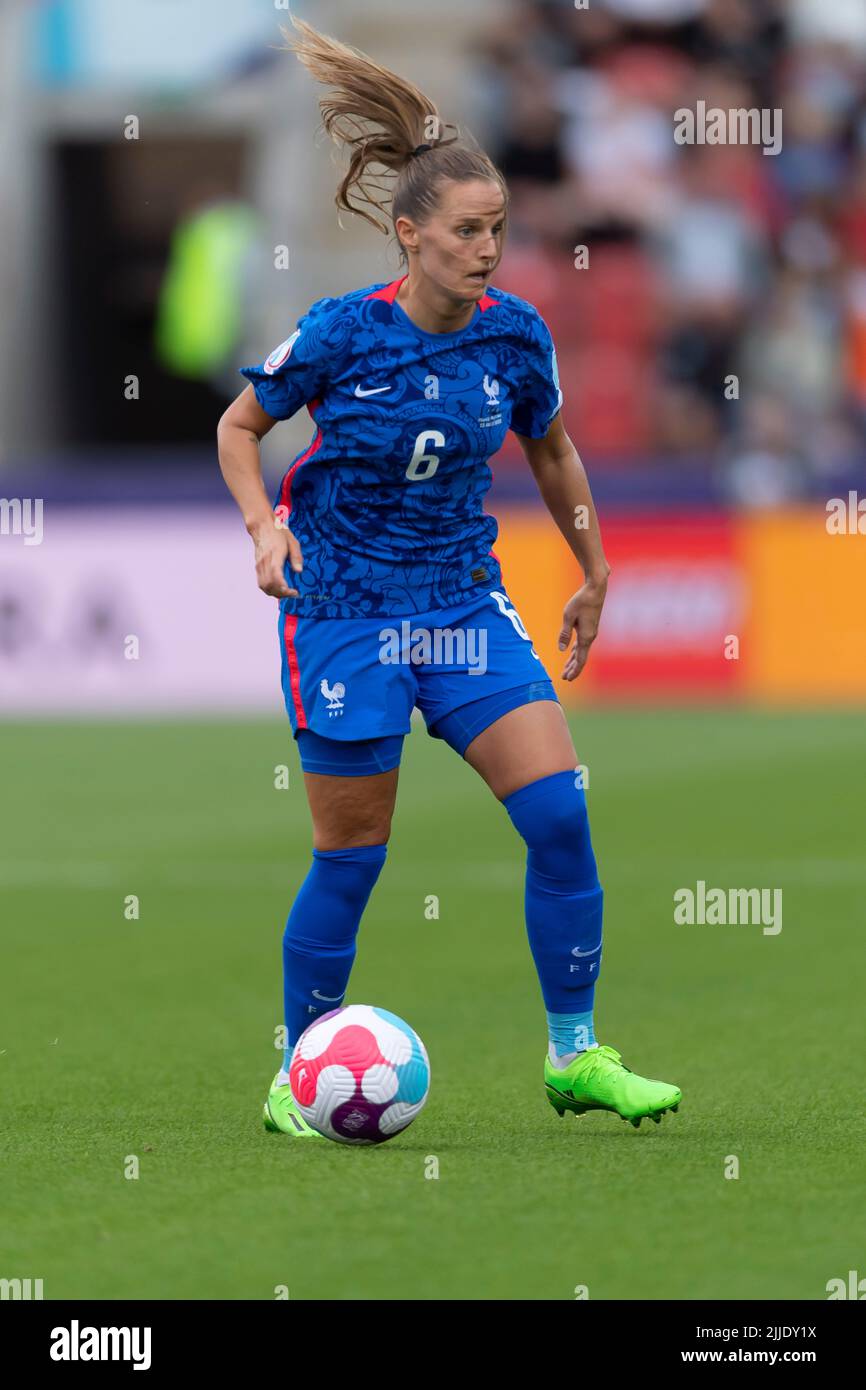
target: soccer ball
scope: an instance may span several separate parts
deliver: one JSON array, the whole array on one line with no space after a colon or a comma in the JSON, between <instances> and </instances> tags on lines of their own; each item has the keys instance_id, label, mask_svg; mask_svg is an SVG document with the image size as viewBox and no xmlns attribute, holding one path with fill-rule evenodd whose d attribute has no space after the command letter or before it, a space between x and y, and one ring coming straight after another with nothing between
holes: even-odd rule
<instances>
[{"instance_id":1,"label":"soccer ball","mask_svg":"<svg viewBox=\"0 0 866 1390\"><path fill-rule=\"evenodd\" d=\"M323 1014L303 1032L294 1050L290 1067L291 1091L306 1121L321 1134L343 1144L373 1144L383 1142L408 1127L426 1103L430 1079L429 1060L422 1040L404 1020L382 1008L355 1004Z\"/></svg>"}]
</instances>

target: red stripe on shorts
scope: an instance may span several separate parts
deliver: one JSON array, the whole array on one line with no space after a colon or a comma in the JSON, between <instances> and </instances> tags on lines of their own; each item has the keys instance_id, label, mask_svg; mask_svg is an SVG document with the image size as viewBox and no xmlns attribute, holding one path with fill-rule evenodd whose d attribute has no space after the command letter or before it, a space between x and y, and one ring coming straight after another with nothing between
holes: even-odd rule
<instances>
[{"instance_id":1,"label":"red stripe on shorts","mask_svg":"<svg viewBox=\"0 0 866 1390\"><path fill-rule=\"evenodd\" d=\"M297 651L294 642L298 619L298 615L286 613L284 621L284 641L293 703L299 729L307 729L308 725L301 696L300 675Z\"/></svg>"}]
</instances>

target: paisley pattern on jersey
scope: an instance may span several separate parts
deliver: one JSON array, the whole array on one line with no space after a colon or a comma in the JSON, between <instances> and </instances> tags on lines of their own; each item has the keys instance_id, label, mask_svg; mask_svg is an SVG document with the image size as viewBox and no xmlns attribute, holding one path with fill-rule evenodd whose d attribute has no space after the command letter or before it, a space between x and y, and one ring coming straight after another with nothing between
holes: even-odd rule
<instances>
[{"instance_id":1,"label":"paisley pattern on jersey","mask_svg":"<svg viewBox=\"0 0 866 1390\"><path fill-rule=\"evenodd\" d=\"M286 613L323 617L403 616L466 600L503 582L491 547L497 535L496 519L484 512L483 501L493 479L487 460L500 449L509 428L534 438L542 437L562 403L553 344L547 325L531 304L493 288L480 301L471 324L455 333L431 334L417 328L394 300L402 280L316 301L292 334L259 365L242 368L262 408L276 420L288 419L306 404L317 428L314 439L284 475L275 504L301 544L305 570L287 577L301 597L284 601Z\"/></svg>"}]
</instances>

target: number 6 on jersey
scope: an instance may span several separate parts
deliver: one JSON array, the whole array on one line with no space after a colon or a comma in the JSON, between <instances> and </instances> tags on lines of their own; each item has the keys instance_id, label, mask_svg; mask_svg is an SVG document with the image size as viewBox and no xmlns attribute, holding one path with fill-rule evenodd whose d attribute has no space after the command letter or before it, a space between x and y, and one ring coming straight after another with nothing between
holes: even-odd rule
<instances>
[{"instance_id":1,"label":"number 6 on jersey","mask_svg":"<svg viewBox=\"0 0 866 1390\"><path fill-rule=\"evenodd\" d=\"M439 430L425 430L417 436L412 457L406 471L406 478L415 481L421 481L431 478L436 471L440 460L437 454L424 452L428 444L442 448L445 444L445 437Z\"/></svg>"}]
</instances>

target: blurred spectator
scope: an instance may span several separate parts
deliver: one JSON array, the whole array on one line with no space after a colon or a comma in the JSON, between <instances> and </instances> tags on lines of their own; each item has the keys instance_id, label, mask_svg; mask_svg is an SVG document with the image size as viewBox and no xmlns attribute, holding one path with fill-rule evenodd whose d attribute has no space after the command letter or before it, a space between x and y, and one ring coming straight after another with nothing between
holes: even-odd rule
<instances>
[{"instance_id":1,"label":"blurred spectator","mask_svg":"<svg viewBox=\"0 0 866 1390\"><path fill-rule=\"evenodd\" d=\"M234 386L234 357L242 333L243 307L250 282L250 261L255 250L260 221L254 209L212 182L193 185L172 235L167 268L159 294L155 327L155 346L158 359L173 376L217 383L227 371Z\"/></svg>"},{"instance_id":2,"label":"blurred spectator","mask_svg":"<svg viewBox=\"0 0 866 1390\"><path fill-rule=\"evenodd\" d=\"M655 452L716 459L727 472L731 494L765 502L798 495L807 476L866 446L866 2L857 0L598 0L581 10L568 0L522 0L484 43L480 61L493 147L513 190L508 282L547 312L560 347L561 371L571 382L581 442L598 460ZM782 111L782 150L769 156L756 144L675 143L675 113L701 101L706 109Z\"/></svg>"}]
</instances>

